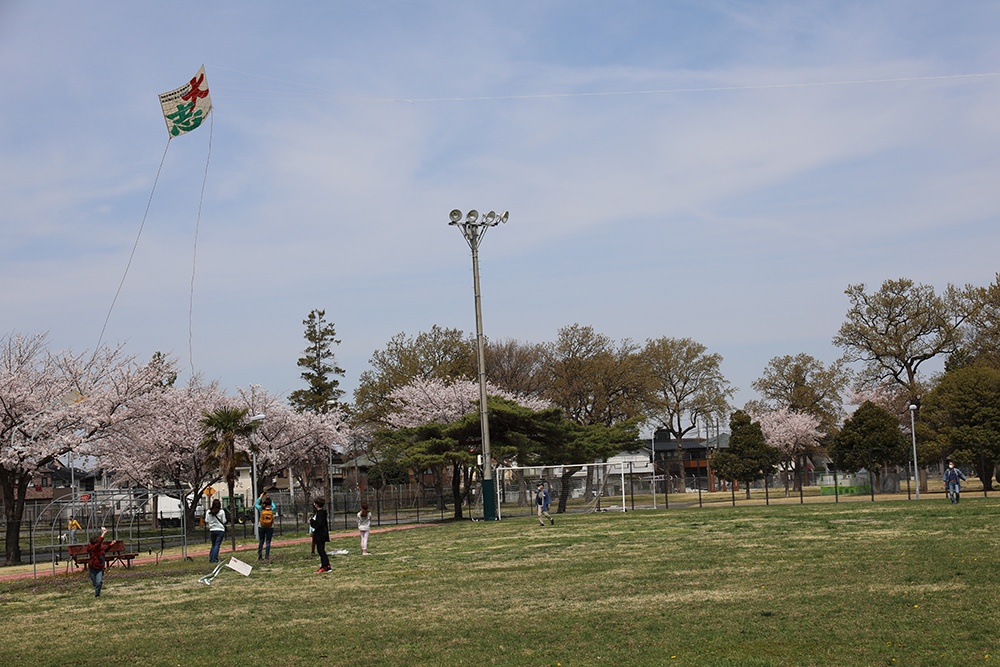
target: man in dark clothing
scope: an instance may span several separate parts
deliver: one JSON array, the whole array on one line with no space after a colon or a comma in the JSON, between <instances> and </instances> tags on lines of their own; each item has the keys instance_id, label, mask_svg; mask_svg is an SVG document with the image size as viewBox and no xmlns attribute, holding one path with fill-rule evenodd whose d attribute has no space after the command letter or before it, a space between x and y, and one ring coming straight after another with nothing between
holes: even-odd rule
<instances>
[{"instance_id":1,"label":"man in dark clothing","mask_svg":"<svg viewBox=\"0 0 1000 667\"><path fill-rule=\"evenodd\" d=\"M312 535L312 542L321 559L321 566L316 573L322 573L331 572L331 568L328 556L326 552L326 545L329 540L327 513L325 509L325 498L316 498L313 504L315 512L310 520L310 525L313 530Z\"/></svg>"}]
</instances>

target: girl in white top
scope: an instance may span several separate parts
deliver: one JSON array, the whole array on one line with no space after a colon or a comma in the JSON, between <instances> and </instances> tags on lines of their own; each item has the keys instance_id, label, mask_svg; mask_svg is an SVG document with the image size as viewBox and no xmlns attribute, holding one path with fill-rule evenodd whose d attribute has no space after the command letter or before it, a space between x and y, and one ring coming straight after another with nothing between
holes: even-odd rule
<instances>
[{"instance_id":1,"label":"girl in white top","mask_svg":"<svg viewBox=\"0 0 1000 667\"><path fill-rule=\"evenodd\" d=\"M226 514L222 508L219 499L212 500L211 509L205 515L205 521L211 537L212 546L211 547L209 557L210 562L218 562L221 545L225 535Z\"/></svg>"},{"instance_id":2,"label":"girl in white top","mask_svg":"<svg viewBox=\"0 0 1000 667\"><path fill-rule=\"evenodd\" d=\"M369 511L368 503L361 503L361 510L357 515L358 528L360 533L362 553L364 555L369 555L367 548L371 524L371 515Z\"/></svg>"}]
</instances>

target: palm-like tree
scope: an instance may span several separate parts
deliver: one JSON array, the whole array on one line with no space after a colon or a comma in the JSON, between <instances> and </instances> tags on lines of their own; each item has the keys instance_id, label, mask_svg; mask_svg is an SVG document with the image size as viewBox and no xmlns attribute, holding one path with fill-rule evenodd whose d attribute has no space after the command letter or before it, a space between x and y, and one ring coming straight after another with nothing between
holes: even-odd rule
<instances>
[{"instance_id":1,"label":"palm-like tree","mask_svg":"<svg viewBox=\"0 0 1000 667\"><path fill-rule=\"evenodd\" d=\"M205 412L200 422L204 435L201 446L206 450L208 457L219 465L221 474L225 478L229 493L229 521L235 521L235 503L234 496L237 466L246 462L246 454L236 450L236 439L247 438L261 423L246 419L248 410L244 408L221 407L211 412ZM236 550L235 531L230 531L232 540L232 550Z\"/></svg>"}]
</instances>

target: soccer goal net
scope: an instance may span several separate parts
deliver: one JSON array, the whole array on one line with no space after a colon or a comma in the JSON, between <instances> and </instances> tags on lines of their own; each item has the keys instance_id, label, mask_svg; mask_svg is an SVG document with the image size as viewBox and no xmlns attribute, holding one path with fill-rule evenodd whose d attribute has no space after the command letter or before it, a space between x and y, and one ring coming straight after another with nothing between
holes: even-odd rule
<instances>
[{"instance_id":1,"label":"soccer goal net","mask_svg":"<svg viewBox=\"0 0 1000 667\"><path fill-rule=\"evenodd\" d=\"M625 483L626 467L618 463L596 463L552 466L513 467L498 467L495 471L498 517L530 514L535 512L535 494L539 481L550 494L551 513L614 511L625 511Z\"/></svg>"}]
</instances>

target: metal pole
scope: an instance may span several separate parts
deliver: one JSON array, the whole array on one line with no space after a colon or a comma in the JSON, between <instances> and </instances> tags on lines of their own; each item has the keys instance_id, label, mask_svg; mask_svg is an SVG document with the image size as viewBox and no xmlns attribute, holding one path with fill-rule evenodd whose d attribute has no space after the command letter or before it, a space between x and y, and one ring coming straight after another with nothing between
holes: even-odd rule
<instances>
[{"instance_id":1,"label":"metal pole","mask_svg":"<svg viewBox=\"0 0 1000 667\"><path fill-rule=\"evenodd\" d=\"M916 500L920 500L919 476L918 465L916 439L915 430L915 412L917 409L917 405L911 403L909 406L911 426L911 433L913 453L915 492Z\"/></svg>"},{"instance_id":2,"label":"metal pole","mask_svg":"<svg viewBox=\"0 0 1000 667\"><path fill-rule=\"evenodd\" d=\"M478 369L480 392L480 413L483 463L483 500L485 520L496 520L497 516L496 508L497 504L490 445L489 432L485 361L485 340L483 331L478 256L478 248L488 228L507 222L508 216L507 211L498 216L492 210L480 218L478 211L470 210L463 218L462 211L455 209L449 214L450 224L459 227L472 252L477 340Z\"/></svg>"},{"instance_id":3,"label":"metal pole","mask_svg":"<svg viewBox=\"0 0 1000 667\"><path fill-rule=\"evenodd\" d=\"M651 484L653 506L653 510L657 509L656 500L656 496L657 494L655 485L656 479L655 443L655 428L651 436L651 441L650 460L652 469Z\"/></svg>"},{"instance_id":4,"label":"metal pole","mask_svg":"<svg viewBox=\"0 0 1000 667\"><path fill-rule=\"evenodd\" d=\"M257 487L257 471L256 452L252 451L252 501L254 504L254 536L256 540L259 540L258 528L259 518L257 515L256 504L256 499L258 498ZM231 518L232 521L235 518Z\"/></svg>"},{"instance_id":5,"label":"metal pole","mask_svg":"<svg viewBox=\"0 0 1000 667\"><path fill-rule=\"evenodd\" d=\"M259 517L256 507L256 501L258 497L257 486L257 461L256 457L258 446L252 430L250 434L252 466L251 477L252 490L251 495L251 501L254 505L254 527L253 525L254 538L259 541L259 535L258 531ZM248 422L252 424L262 422L266 419L266 414L260 413L252 416ZM235 529L235 517L230 517L230 521L232 521Z\"/></svg>"},{"instance_id":6,"label":"metal pole","mask_svg":"<svg viewBox=\"0 0 1000 667\"><path fill-rule=\"evenodd\" d=\"M472 250L477 338L478 366L480 395L480 407L481 429L483 464L483 488L484 520L496 520L496 511L493 470L491 456L485 365L485 348L483 331L478 256L478 243L472 243Z\"/></svg>"}]
</instances>

